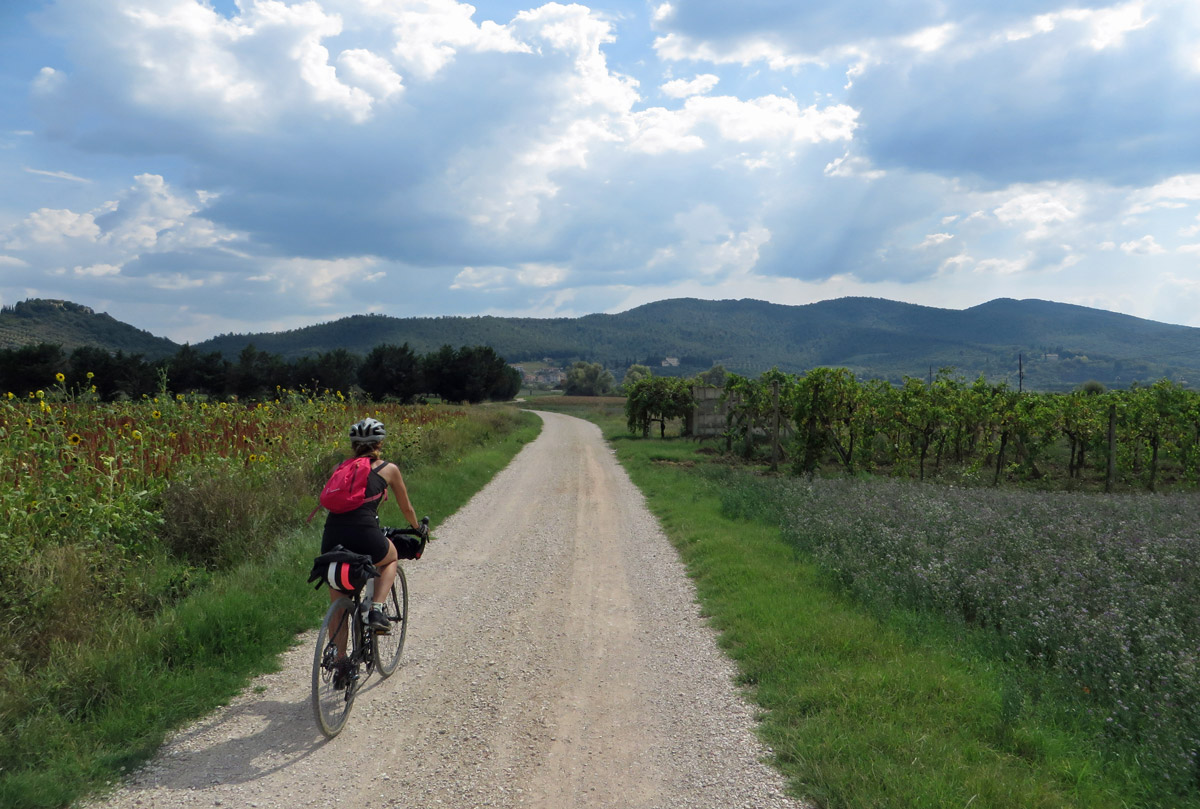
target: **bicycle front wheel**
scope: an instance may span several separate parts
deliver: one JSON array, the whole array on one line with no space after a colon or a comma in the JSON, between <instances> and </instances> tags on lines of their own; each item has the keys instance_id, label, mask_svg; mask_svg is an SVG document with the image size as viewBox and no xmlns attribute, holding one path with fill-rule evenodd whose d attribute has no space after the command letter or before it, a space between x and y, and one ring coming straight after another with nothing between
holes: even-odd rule
<instances>
[{"instance_id":1,"label":"bicycle front wheel","mask_svg":"<svg viewBox=\"0 0 1200 809\"><path fill-rule=\"evenodd\" d=\"M357 642L349 624L354 613L352 600L342 597L331 605L319 630L314 655L312 670L312 705L318 726L325 736L332 738L338 734L344 726L351 710L356 690L357 666L348 662L353 658L351 645Z\"/></svg>"},{"instance_id":2,"label":"bicycle front wheel","mask_svg":"<svg viewBox=\"0 0 1200 809\"><path fill-rule=\"evenodd\" d=\"M397 573L386 602L385 613L391 625L391 633L374 635L373 653L376 666L382 678L386 678L394 672L399 663L405 640L408 623L408 587L403 569L397 564Z\"/></svg>"}]
</instances>

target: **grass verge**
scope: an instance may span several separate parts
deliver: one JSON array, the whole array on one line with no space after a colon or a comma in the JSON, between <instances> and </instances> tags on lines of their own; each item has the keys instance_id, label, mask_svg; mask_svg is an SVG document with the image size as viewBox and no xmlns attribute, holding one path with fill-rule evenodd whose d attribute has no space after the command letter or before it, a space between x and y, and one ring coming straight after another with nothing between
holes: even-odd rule
<instances>
[{"instance_id":1,"label":"grass verge","mask_svg":"<svg viewBox=\"0 0 1200 809\"><path fill-rule=\"evenodd\" d=\"M1196 806L1155 800L1134 771L1105 764L1087 729L1054 722L1052 705L1041 711L1012 703L1030 688L1029 677L986 655L957 628L927 616L897 611L882 617L838 591L824 573L780 538L779 505L763 498L752 472L711 474L709 460L694 442L629 438L619 414L594 407L578 414L597 421L680 553L697 587L699 597L753 700L762 708L760 731L795 794L828 809L959 807L1081 807Z\"/></svg>"},{"instance_id":2,"label":"grass verge","mask_svg":"<svg viewBox=\"0 0 1200 809\"><path fill-rule=\"evenodd\" d=\"M984 661L966 659L948 640L935 634L920 638L882 621L831 589L816 566L799 558L781 539L778 526L723 515L721 490L686 465L693 457L695 445L616 439L618 455L680 551L725 649L738 664L741 679L764 710L761 733L798 794L825 807L1115 807L1124 806L1122 785L1101 778L1099 757L1083 744L1025 720L1014 726L1004 714L1005 681L1000 671ZM1033 747L1022 742L1030 737L1060 736Z\"/></svg>"},{"instance_id":3,"label":"grass verge","mask_svg":"<svg viewBox=\"0 0 1200 809\"><path fill-rule=\"evenodd\" d=\"M278 655L293 642L296 634L317 624L328 602L315 597L306 579L318 542L318 523L286 536L269 555L213 576L212 583L147 621L133 614L108 629L100 643L74 648L64 644L20 694L4 694L2 717L5 725L0 750L0 805L9 809L54 809L106 788L154 753L169 732L225 703L256 674L276 669ZM538 418L522 412L505 427L502 420L490 420L478 432L450 443L454 457L406 470L406 480L416 508L433 516L434 534L438 522L459 508L541 430Z\"/></svg>"}]
</instances>

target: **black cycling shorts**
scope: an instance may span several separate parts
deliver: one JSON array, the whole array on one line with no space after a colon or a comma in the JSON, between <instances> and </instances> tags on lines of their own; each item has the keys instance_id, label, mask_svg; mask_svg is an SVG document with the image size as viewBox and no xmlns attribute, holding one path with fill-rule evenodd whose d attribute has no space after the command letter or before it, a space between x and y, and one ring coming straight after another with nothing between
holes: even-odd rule
<instances>
[{"instance_id":1,"label":"black cycling shorts","mask_svg":"<svg viewBox=\"0 0 1200 809\"><path fill-rule=\"evenodd\" d=\"M387 556L390 546L390 542L379 527L360 525L339 525L326 522L324 529L321 547L321 553L327 552L339 545L352 552L370 556L373 562L377 564Z\"/></svg>"}]
</instances>

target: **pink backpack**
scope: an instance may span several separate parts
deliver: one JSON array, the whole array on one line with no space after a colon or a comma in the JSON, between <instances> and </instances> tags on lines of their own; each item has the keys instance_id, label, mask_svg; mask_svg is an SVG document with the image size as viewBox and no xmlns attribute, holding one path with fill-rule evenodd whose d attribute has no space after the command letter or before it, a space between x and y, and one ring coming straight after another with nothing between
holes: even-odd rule
<instances>
[{"instance_id":1,"label":"pink backpack","mask_svg":"<svg viewBox=\"0 0 1200 809\"><path fill-rule=\"evenodd\" d=\"M342 462L334 471L320 494L319 505L332 513L338 514L352 511L369 502L386 498L386 489L369 499L366 495L366 488L371 469L372 460L366 456L359 456Z\"/></svg>"}]
</instances>

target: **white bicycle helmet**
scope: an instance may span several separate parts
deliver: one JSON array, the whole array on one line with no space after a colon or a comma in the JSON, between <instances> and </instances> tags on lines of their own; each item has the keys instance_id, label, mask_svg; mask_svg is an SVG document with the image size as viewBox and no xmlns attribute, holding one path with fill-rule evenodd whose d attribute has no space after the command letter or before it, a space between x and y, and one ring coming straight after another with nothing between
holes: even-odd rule
<instances>
[{"instance_id":1,"label":"white bicycle helmet","mask_svg":"<svg viewBox=\"0 0 1200 809\"><path fill-rule=\"evenodd\" d=\"M349 436L352 444L364 444L377 443L386 437L386 431L384 425L376 419L368 417L352 425L349 430Z\"/></svg>"}]
</instances>

